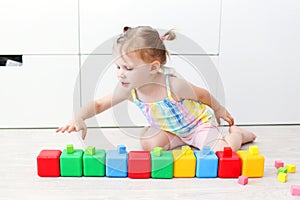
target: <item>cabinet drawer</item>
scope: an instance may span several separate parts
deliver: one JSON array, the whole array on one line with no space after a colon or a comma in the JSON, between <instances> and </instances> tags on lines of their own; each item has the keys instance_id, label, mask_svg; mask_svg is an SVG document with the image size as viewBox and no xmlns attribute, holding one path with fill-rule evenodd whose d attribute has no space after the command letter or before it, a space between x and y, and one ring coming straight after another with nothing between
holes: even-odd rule
<instances>
[{"instance_id":1,"label":"cabinet drawer","mask_svg":"<svg viewBox=\"0 0 300 200\"><path fill-rule=\"evenodd\" d=\"M73 98L79 100L79 87L74 86L79 72L79 64L77 56L23 56L23 67L0 67L0 89L1 93L0 116L0 128L40 127L56 127L64 124L69 121L73 111Z\"/></svg>"},{"instance_id":2,"label":"cabinet drawer","mask_svg":"<svg viewBox=\"0 0 300 200\"><path fill-rule=\"evenodd\" d=\"M220 0L190 0L184 1L174 0L156 1L145 4L145 1L135 0L122 1L118 0L106 1L105 3L97 0L80 1L80 19L81 53L86 54L104 54L111 53L112 42L111 38L121 33L124 26L131 26L148 25L158 29L168 29L175 28L179 34L176 41L166 42L171 51L181 54L218 54L219 38L220 16ZM190 42L194 43L191 46Z\"/></svg>"},{"instance_id":3,"label":"cabinet drawer","mask_svg":"<svg viewBox=\"0 0 300 200\"><path fill-rule=\"evenodd\" d=\"M55 0L45 0L41 1L29 0L23 1L15 0L1 1L1 10L0 14L1 22L0 53L5 55L10 54L78 54L78 2L73 0L67 0L63 1Z\"/></svg>"}]
</instances>

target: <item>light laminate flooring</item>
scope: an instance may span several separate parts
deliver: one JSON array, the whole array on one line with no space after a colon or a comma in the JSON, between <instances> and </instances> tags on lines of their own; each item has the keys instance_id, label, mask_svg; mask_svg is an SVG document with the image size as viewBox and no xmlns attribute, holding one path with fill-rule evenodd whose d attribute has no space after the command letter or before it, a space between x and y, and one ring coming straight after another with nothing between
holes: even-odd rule
<instances>
[{"instance_id":1,"label":"light laminate flooring","mask_svg":"<svg viewBox=\"0 0 300 200\"><path fill-rule=\"evenodd\" d=\"M88 135L85 141L81 140L78 134L61 134L55 133L54 129L44 129L0 130L0 142L2 150L0 162L0 199L116 199L233 199L300 199L300 197L291 196L290 192L290 188L292 184L300 185L300 172L292 174L288 174L288 180L285 184L277 181L276 171L274 167L274 161L280 159L287 163L291 163L296 165L300 171L300 126L252 126L245 128L256 133L257 139L253 144L258 146L261 154L265 156L265 174L263 178L250 178L248 185L244 186L238 184L236 179L224 179L216 178L210 179L188 178L174 178L169 180L151 179L112 178L104 177L81 177L77 178L69 177L47 178L41 178L37 174L36 158L41 149L64 149L66 144L74 144L75 148L83 149L88 145L93 145L99 148L108 149L113 149L118 144L125 144L129 150L140 150L139 137L140 128L123 129L111 128L102 129L92 128L88 129ZM246 150L251 144L247 144L241 148Z\"/></svg>"}]
</instances>

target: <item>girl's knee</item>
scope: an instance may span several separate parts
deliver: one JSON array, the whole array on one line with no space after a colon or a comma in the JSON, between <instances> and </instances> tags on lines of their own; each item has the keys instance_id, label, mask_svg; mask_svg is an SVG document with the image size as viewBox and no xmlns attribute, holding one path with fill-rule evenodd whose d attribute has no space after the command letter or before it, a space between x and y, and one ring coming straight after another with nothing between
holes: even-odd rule
<instances>
[{"instance_id":1,"label":"girl's knee","mask_svg":"<svg viewBox=\"0 0 300 200\"><path fill-rule=\"evenodd\" d=\"M140 138L142 139L140 139L140 143L141 145L143 150L147 151L151 151L152 149L156 147L151 140L147 139Z\"/></svg>"}]
</instances>

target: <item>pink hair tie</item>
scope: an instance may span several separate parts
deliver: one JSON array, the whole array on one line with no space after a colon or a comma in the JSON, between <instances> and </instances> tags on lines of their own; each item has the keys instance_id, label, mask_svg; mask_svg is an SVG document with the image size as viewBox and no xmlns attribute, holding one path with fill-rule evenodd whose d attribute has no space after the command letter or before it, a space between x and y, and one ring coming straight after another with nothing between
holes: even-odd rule
<instances>
[{"instance_id":1,"label":"pink hair tie","mask_svg":"<svg viewBox=\"0 0 300 200\"><path fill-rule=\"evenodd\" d=\"M163 41L164 41L166 37L164 36L160 36L160 40Z\"/></svg>"}]
</instances>

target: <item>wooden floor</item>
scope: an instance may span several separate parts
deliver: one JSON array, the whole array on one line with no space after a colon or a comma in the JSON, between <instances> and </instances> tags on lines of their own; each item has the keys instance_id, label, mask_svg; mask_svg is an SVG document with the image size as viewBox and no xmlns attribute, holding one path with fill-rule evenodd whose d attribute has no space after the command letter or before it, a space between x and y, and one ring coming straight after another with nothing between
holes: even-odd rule
<instances>
[{"instance_id":1,"label":"wooden floor","mask_svg":"<svg viewBox=\"0 0 300 200\"><path fill-rule=\"evenodd\" d=\"M249 184L245 186L239 185L236 179L205 179L193 178L187 179L179 178L168 180L146 179L140 180L125 178L118 178L96 177L90 178L86 177L76 178L69 177L47 178L37 177L36 158L41 149L64 149L66 144L73 143L75 147L83 149L87 145L93 145L107 149L114 148L114 145L121 144L126 144L129 150L140 149L138 138L138 129L128 129L124 130L112 129L89 129L88 136L85 142L81 141L77 134L58 134L53 130L0 130L0 143L2 148L0 172L0 199L103 199L198 199L273 199L300 199L300 197L291 196L290 192L290 188L292 184L300 185L300 126L272 126L268 127L245 127L256 133L258 137L255 143L260 149L260 153L265 156L265 176L262 178L255 178L249 179ZM274 163L275 159L280 159L288 163L296 164L299 172L292 174L288 174L288 183L278 183ZM248 145L241 148L246 149Z\"/></svg>"}]
</instances>

